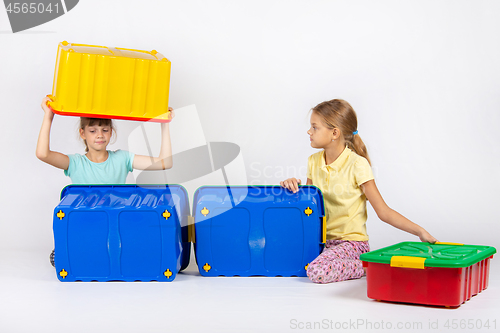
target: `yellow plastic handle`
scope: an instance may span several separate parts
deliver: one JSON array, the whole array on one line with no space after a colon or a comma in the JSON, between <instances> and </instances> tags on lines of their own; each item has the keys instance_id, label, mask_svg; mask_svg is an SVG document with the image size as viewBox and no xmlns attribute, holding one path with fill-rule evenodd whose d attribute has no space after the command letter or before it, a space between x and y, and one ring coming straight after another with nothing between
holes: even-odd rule
<instances>
[{"instance_id":1,"label":"yellow plastic handle","mask_svg":"<svg viewBox=\"0 0 500 333\"><path fill-rule=\"evenodd\" d=\"M190 216L188 216L188 242L195 243L196 243L195 232L194 217Z\"/></svg>"},{"instance_id":2,"label":"yellow plastic handle","mask_svg":"<svg viewBox=\"0 0 500 333\"><path fill-rule=\"evenodd\" d=\"M107 47L103 46L94 45L86 44L68 43L70 44L66 44L65 46L70 45L76 47L83 47L98 48L102 48L107 49Z\"/></svg>"},{"instance_id":3,"label":"yellow plastic handle","mask_svg":"<svg viewBox=\"0 0 500 333\"><path fill-rule=\"evenodd\" d=\"M132 49L116 47L117 50L121 50L135 52L143 53L148 54L154 55L158 53L158 52L154 51L156 52L142 50Z\"/></svg>"},{"instance_id":4,"label":"yellow plastic handle","mask_svg":"<svg viewBox=\"0 0 500 333\"><path fill-rule=\"evenodd\" d=\"M393 256L391 259L390 266L393 267L416 268L414 269L425 269L425 262L426 258L420 257L398 256Z\"/></svg>"},{"instance_id":5,"label":"yellow plastic handle","mask_svg":"<svg viewBox=\"0 0 500 333\"><path fill-rule=\"evenodd\" d=\"M323 219L323 234L322 243L326 243L327 226L326 225L326 216L324 216Z\"/></svg>"},{"instance_id":6,"label":"yellow plastic handle","mask_svg":"<svg viewBox=\"0 0 500 333\"><path fill-rule=\"evenodd\" d=\"M46 105L52 109L52 105L55 101L55 100L54 96L50 95L45 96L51 99L51 101L48 101L47 100Z\"/></svg>"},{"instance_id":7,"label":"yellow plastic handle","mask_svg":"<svg viewBox=\"0 0 500 333\"><path fill-rule=\"evenodd\" d=\"M455 245L462 246L465 244L460 243L444 242L437 242L434 244L443 245Z\"/></svg>"}]
</instances>

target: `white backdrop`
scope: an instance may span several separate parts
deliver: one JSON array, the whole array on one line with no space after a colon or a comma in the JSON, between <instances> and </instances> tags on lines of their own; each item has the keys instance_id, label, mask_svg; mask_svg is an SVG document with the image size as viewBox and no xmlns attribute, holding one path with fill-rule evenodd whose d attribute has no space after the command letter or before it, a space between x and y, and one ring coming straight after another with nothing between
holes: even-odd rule
<instances>
[{"instance_id":1,"label":"white backdrop","mask_svg":"<svg viewBox=\"0 0 500 333\"><path fill-rule=\"evenodd\" d=\"M500 38L500 1L246 1L110 1L82 0L75 8L62 17L24 32L12 34L5 11L0 9L0 83L2 119L0 134L2 187L1 196L0 249L52 249L52 210L58 202L60 190L71 181L62 172L37 160L35 156L36 141L43 116L40 100L51 91L57 45L60 41L160 51L172 62L170 105L175 108L196 105L206 141L228 141L240 145L249 184L276 184L284 178L295 176L305 179L307 157L313 153L306 133L310 108L325 100L342 98L350 102L358 114L359 133L370 151L378 187L389 206L421 225L442 241L498 246L500 168L500 111ZM56 116L52 132L52 149L66 153L83 152L82 144L77 139L76 118ZM417 239L382 223L370 207L368 225L372 248L377 248L405 240ZM137 125L130 122L118 121L118 141L111 148L128 149L128 136ZM192 135L188 124L171 139L174 145Z\"/></svg>"}]
</instances>

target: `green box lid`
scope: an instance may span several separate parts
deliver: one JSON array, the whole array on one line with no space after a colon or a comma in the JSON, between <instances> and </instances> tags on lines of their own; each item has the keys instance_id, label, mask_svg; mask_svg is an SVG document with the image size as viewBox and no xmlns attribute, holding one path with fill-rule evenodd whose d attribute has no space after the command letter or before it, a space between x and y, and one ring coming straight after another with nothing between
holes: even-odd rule
<instances>
[{"instance_id":1,"label":"green box lid","mask_svg":"<svg viewBox=\"0 0 500 333\"><path fill-rule=\"evenodd\" d=\"M425 242L402 242L397 244L366 253L362 254L360 258L363 261L377 263L390 264L393 256L426 258L424 262L425 267L439 267L454 268L467 267L485 259L496 253L496 248L489 246L456 244L450 243L439 243L433 244Z\"/></svg>"}]
</instances>

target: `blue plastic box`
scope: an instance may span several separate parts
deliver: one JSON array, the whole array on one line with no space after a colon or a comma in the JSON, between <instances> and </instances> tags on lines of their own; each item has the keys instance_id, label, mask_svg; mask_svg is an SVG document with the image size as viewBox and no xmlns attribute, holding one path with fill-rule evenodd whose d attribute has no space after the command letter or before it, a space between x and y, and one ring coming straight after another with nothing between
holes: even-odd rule
<instances>
[{"instance_id":1,"label":"blue plastic box","mask_svg":"<svg viewBox=\"0 0 500 333\"><path fill-rule=\"evenodd\" d=\"M189 210L188 198L185 189L178 185L71 185L64 188L61 194L61 201L54 211L53 224L55 243L55 263L58 279L64 281L173 281L179 271L187 267L189 262L190 246L187 229Z\"/></svg>"},{"instance_id":2,"label":"blue plastic box","mask_svg":"<svg viewBox=\"0 0 500 333\"><path fill-rule=\"evenodd\" d=\"M204 276L306 276L306 266L320 254L324 246L325 238L324 206L322 192L316 186L301 186L296 194L278 186L237 186L225 187L205 186L198 189L194 196L193 210L195 233L195 252L200 274Z\"/></svg>"}]
</instances>

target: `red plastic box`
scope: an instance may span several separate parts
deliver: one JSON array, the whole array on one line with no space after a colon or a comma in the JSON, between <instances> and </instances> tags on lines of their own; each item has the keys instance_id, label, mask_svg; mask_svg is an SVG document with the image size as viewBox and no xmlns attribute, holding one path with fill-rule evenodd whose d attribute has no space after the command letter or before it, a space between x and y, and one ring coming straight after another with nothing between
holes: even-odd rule
<instances>
[{"instance_id":1,"label":"red plastic box","mask_svg":"<svg viewBox=\"0 0 500 333\"><path fill-rule=\"evenodd\" d=\"M494 247L444 243L403 242L398 244L363 254L360 258L367 269L367 294L369 298L379 300L440 306L457 307L488 287L489 267L489 261L497 251Z\"/></svg>"}]
</instances>

